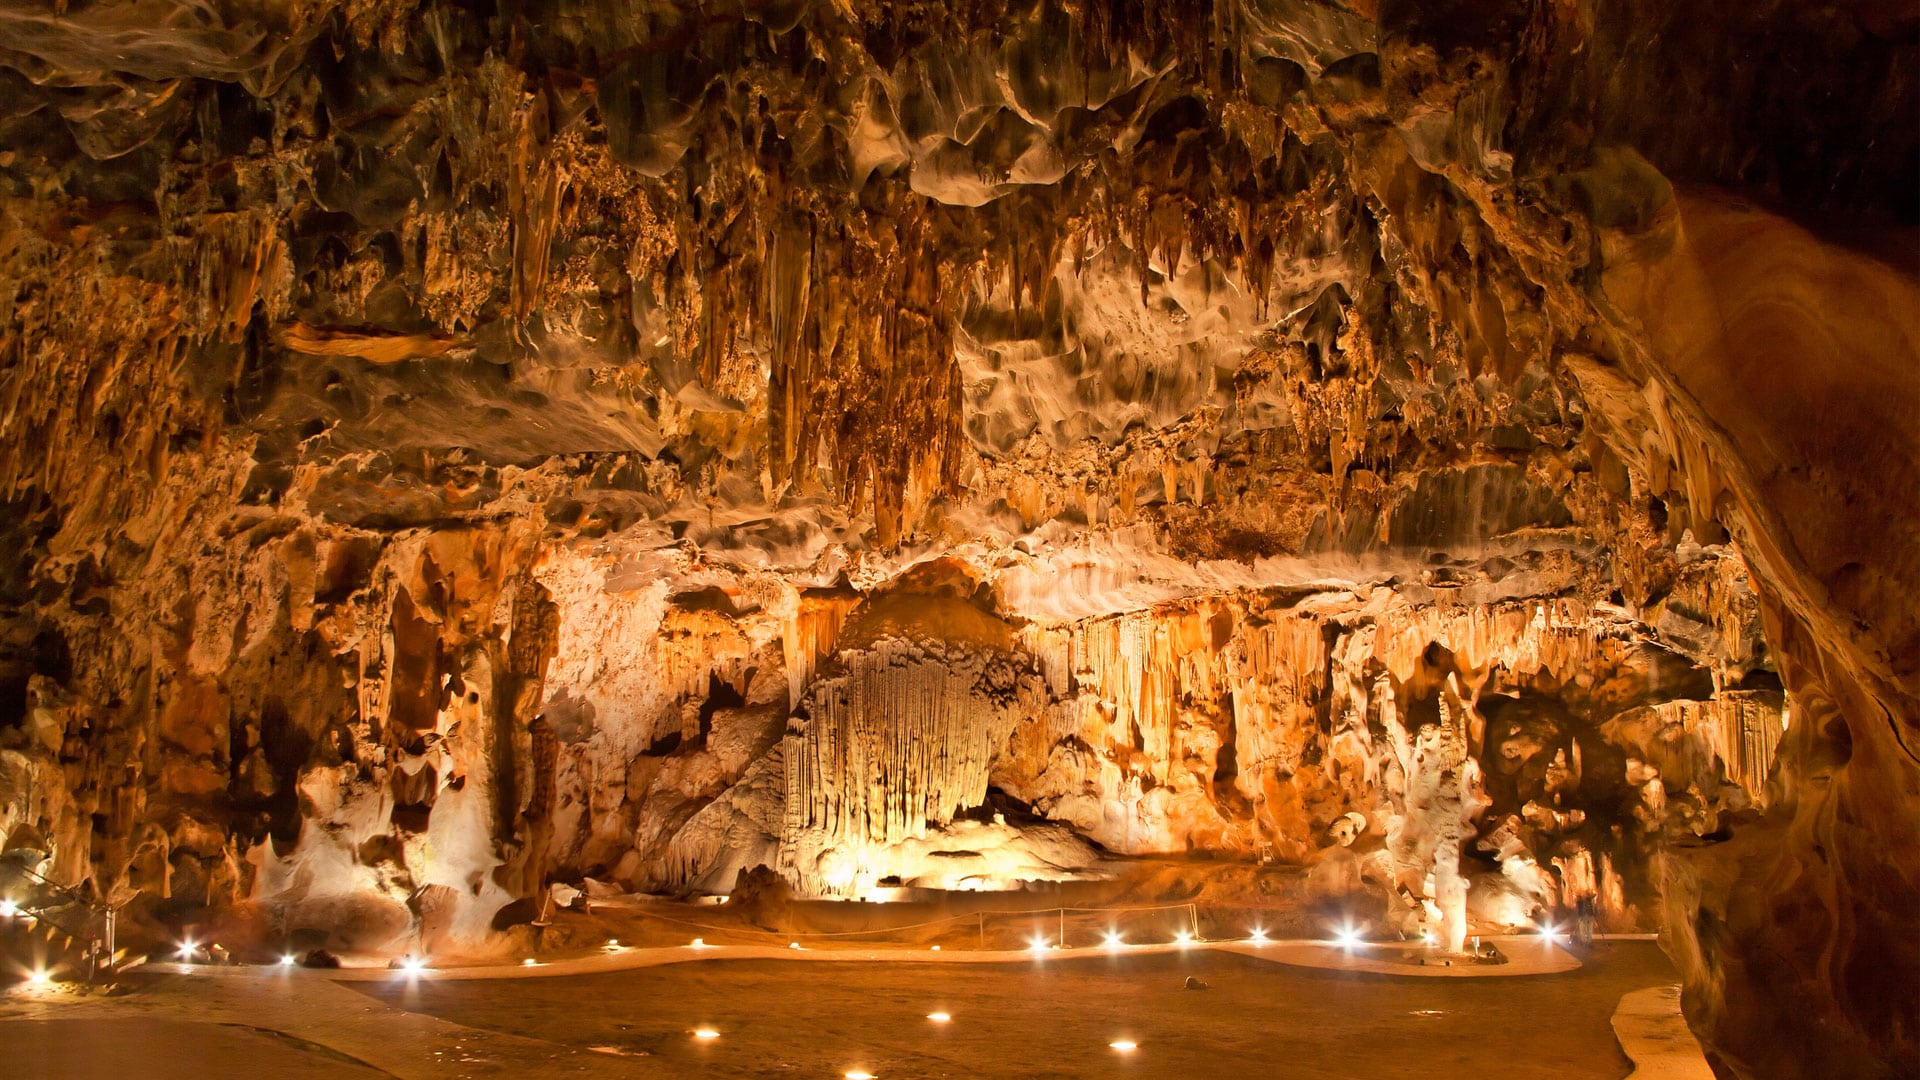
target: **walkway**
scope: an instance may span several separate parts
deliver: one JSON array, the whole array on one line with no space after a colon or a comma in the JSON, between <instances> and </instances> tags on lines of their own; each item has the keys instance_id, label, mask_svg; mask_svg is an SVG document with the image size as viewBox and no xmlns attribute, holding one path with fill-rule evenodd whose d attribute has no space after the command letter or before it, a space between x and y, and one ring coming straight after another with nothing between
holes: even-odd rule
<instances>
[{"instance_id":1,"label":"walkway","mask_svg":"<svg viewBox=\"0 0 1920 1080\"><path fill-rule=\"evenodd\" d=\"M1331 970L1352 970L1413 977L1485 977L1555 974L1580 967L1575 955L1535 935L1487 937L1509 957L1509 964L1420 965L1393 959L1405 946L1365 943L1343 946L1327 940L1295 939L1257 941L1252 939L1087 947L1008 950L942 950L890 947L787 948L746 945L694 945L650 948L614 946L592 955L529 964L429 968L415 973L400 973L385 967L349 967L326 972L328 978L343 982L413 978L444 980L536 978L606 973L697 961L732 960L772 960L806 962L892 962L993 964L1060 961L1113 955L1142 956L1217 950L1234 952L1278 963ZM238 967L194 969L222 973L246 973L270 969ZM159 967L171 969L185 966L168 964Z\"/></svg>"},{"instance_id":2,"label":"walkway","mask_svg":"<svg viewBox=\"0 0 1920 1080\"><path fill-rule=\"evenodd\" d=\"M406 972L371 967L322 970L281 967L150 965L126 976L135 994L82 994L66 988L21 988L0 1001L0 1058L23 1067L25 1075L68 1077L136 1075L164 1080L204 1077L221 1062L247 1062L249 1073L262 1080L305 1080L319 1076L412 1078L594 1075L611 1080L685 1075L675 1063L605 1048L605 1053L543 1038L543 1028L519 1034L473 1027L410 1010L406 991L386 993L389 1004L345 985L381 981L394 985L596 975L674 964L718 960L848 963L1069 965L1076 969L1089 960L1223 951L1282 965L1419 977L1527 976L1569 972L1580 965L1568 951L1533 936L1496 939L1509 964L1422 967L1385 957L1402 946L1352 945L1306 940L1192 942L1067 949L981 951L851 947L794 949L758 946L623 948L531 966L468 967ZM1698 1080L1707 1076L1704 1062L1667 999L1629 993L1612 1025L1638 1067L1636 1080Z\"/></svg>"}]
</instances>

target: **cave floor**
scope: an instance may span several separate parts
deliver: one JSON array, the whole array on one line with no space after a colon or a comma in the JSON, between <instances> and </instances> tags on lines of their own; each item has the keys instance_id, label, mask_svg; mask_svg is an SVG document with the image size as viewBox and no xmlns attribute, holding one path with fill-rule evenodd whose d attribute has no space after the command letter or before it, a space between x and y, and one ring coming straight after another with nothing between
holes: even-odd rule
<instances>
[{"instance_id":1,"label":"cave floor","mask_svg":"<svg viewBox=\"0 0 1920 1080\"><path fill-rule=\"evenodd\" d=\"M726 960L520 979L384 978L342 983L337 972L251 968L198 972L161 964L123 980L124 995L16 992L0 1004L0 1059L24 1066L22 1075L56 1077L252 1075L256 1077L590 1075L598 1076L841 1077L856 1069L882 1077L1480 1077L1623 1078L1633 1069L1611 1026L1623 995L1676 981L1672 967L1652 942L1626 941L1599 945L1576 970L1508 978L1417 978L1292 966L1225 949L1051 953L1048 958L996 963ZM1108 1047L1122 1038L1139 1044L1127 1054ZM925 1018L936 1010L952 1014L944 1025ZM717 1039L695 1039L700 1026L718 1031ZM1205 990L1185 989L1188 976L1208 984Z\"/></svg>"}]
</instances>

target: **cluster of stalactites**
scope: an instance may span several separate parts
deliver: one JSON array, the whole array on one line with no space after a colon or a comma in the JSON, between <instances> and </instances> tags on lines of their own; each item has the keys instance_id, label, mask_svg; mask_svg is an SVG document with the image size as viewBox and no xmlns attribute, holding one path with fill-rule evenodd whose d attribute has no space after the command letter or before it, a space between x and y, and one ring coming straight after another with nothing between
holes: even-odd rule
<instances>
[{"instance_id":1,"label":"cluster of stalactites","mask_svg":"<svg viewBox=\"0 0 1920 1080\"><path fill-rule=\"evenodd\" d=\"M642 244L629 268L680 325L674 339L698 355L703 380L726 395L766 398L765 470L770 495L803 494L823 485L857 512L871 512L883 544L912 529L927 504L955 487L961 464L961 384L953 347L957 313L983 290L1044 310L1062 258L1083 265L1092 249L1123 246L1142 288L1195 262L1214 262L1264 306L1276 260L1315 255L1345 234L1356 203L1339 179L1337 154L1292 135L1276 107L1306 84L1300 65L1236 46L1242 5L1165 3L1144 8L1092 3L1044 6L1011 26L934 6L887 5L863 26L842 26L839 12L812 10L794 28L771 28L760 15L649 24L635 51L611 53L598 90L615 155L658 182L632 176L671 242ZM575 169L554 184L515 181L545 213L516 214L516 258L555 239L552 216L607 194L573 190ZM922 190L934 156L947 152L979 155L983 202L960 204ZM1046 146L1047 169L998 162L985 145L997 140ZM517 261L513 311L525 318L546 264ZM658 54L660 41L681 41L685 59ZM607 27L615 42L639 32L625 24ZM819 63L796 66L795 40ZM925 36L936 27L954 36L937 47ZM1071 30L1052 38L1039 32L1057 22ZM1055 122L1064 106L1080 119Z\"/></svg>"},{"instance_id":2,"label":"cluster of stalactites","mask_svg":"<svg viewBox=\"0 0 1920 1080\"><path fill-rule=\"evenodd\" d=\"M1005 656L964 649L936 655L900 639L884 639L872 650L851 654L844 674L820 680L811 691L802 732L787 736L784 751L786 785L782 857L794 877L832 891L851 885L814 866L821 853L896 845L952 821L956 813L985 803L991 766L1022 714L1022 680L1016 666Z\"/></svg>"}]
</instances>

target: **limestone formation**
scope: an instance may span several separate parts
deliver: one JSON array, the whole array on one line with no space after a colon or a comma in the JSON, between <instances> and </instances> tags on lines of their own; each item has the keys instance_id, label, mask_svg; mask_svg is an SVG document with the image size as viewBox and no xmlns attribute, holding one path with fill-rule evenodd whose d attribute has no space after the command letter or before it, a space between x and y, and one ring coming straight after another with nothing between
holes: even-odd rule
<instances>
[{"instance_id":1,"label":"limestone formation","mask_svg":"<svg viewBox=\"0 0 1920 1080\"><path fill-rule=\"evenodd\" d=\"M0 837L47 839L49 876L126 907L130 935L220 925L230 941L362 951L484 950L562 884L694 895L768 867L799 895L839 898L1127 875L1135 857L1203 857L1297 867L1314 895L1346 898L1384 929L1444 939L1592 905L1616 928L1661 928L1686 977L1688 1017L1728 1076L1907 1075L1920 1057L1920 286L1914 256L1920 18L1905 4L1297 0L735 1L512 4L7 0L0 27Z\"/></svg>"}]
</instances>

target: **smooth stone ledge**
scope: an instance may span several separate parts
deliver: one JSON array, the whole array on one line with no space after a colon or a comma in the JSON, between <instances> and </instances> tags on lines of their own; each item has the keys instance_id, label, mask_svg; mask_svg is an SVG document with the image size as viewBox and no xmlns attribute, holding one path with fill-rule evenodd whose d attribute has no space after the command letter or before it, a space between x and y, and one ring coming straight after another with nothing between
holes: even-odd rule
<instances>
[{"instance_id":1,"label":"smooth stone ledge","mask_svg":"<svg viewBox=\"0 0 1920 1080\"><path fill-rule=\"evenodd\" d=\"M1681 988L1676 984L1634 991L1624 995L1612 1018L1612 1027L1621 1046L1635 1066L1627 1080L1714 1080L1714 1075L1697 1040L1687 1026L1680 1005Z\"/></svg>"}]
</instances>

